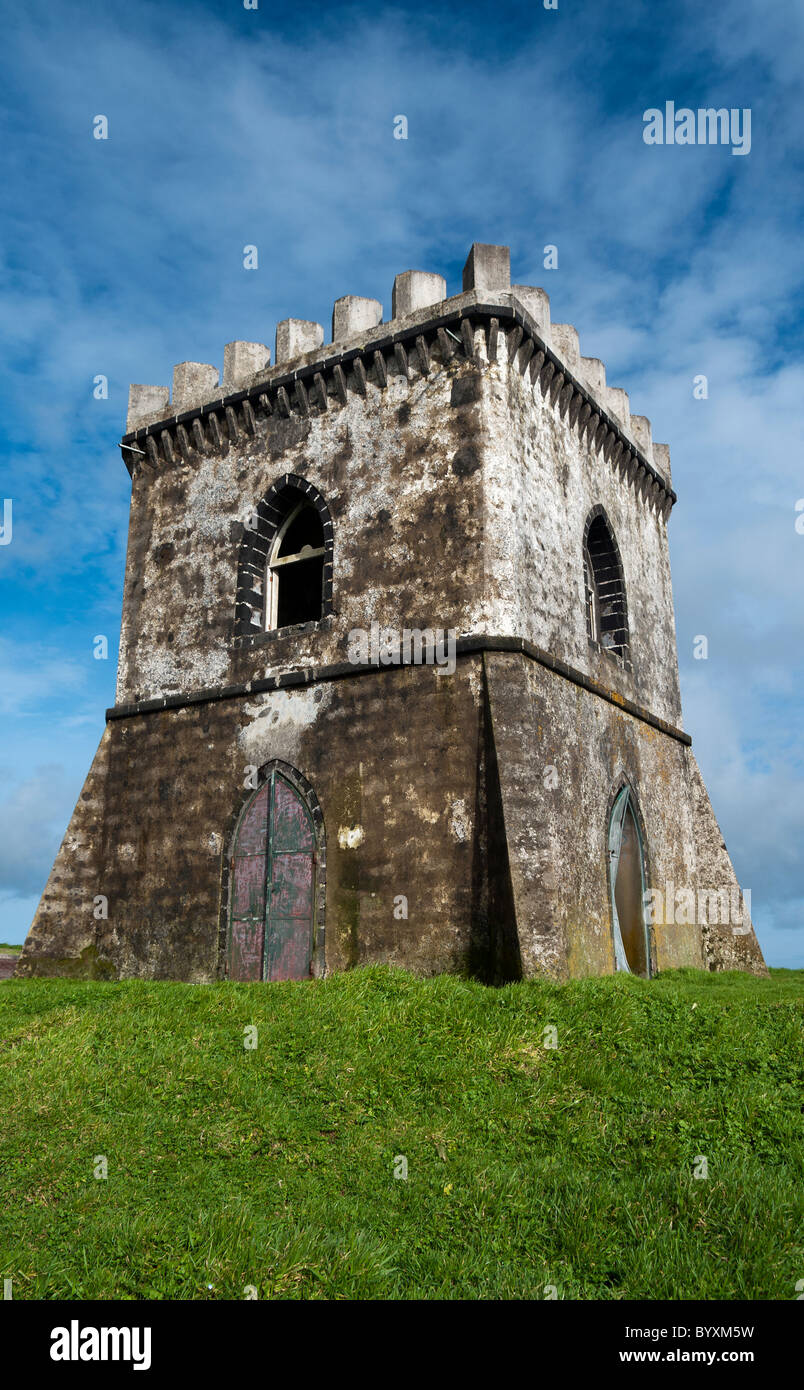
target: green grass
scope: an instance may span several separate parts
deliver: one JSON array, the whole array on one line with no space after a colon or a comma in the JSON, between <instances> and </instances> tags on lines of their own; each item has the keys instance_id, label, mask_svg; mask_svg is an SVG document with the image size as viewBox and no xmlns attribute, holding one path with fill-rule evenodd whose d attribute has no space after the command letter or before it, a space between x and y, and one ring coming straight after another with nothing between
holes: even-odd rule
<instances>
[{"instance_id":1,"label":"green grass","mask_svg":"<svg viewBox=\"0 0 804 1390\"><path fill-rule=\"evenodd\" d=\"M15 945L11 943L0 942L0 954L13 953L19 953L22 948L21 944Z\"/></svg>"},{"instance_id":2,"label":"green grass","mask_svg":"<svg viewBox=\"0 0 804 1390\"><path fill-rule=\"evenodd\" d=\"M792 1299L804 1271L802 1239L802 1036L804 972L774 971L769 980L679 970L649 983L620 977L552 984L531 982L494 990L452 976L420 981L401 971L375 967L306 984L205 986L22 980L0 984L0 1277L12 1278L14 1298L242 1298L249 1284L264 1298L543 1298L550 1283L564 1299ZM259 1027L257 1050L244 1049L244 1027ZM108 1180L92 1176L97 1154L108 1158ZM407 1157L408 1181L393 1178L397 1155ZM708 1157L708 1179L692 1176L697 1155ZM543 1047L545 1025L557 1028L557 1049Z\"/></svg>"}]
</instances>

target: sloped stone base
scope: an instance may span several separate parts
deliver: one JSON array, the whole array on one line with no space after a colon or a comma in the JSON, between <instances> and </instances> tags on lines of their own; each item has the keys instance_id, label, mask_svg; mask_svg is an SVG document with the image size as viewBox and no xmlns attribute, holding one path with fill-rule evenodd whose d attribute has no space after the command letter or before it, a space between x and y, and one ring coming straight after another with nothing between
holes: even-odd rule
<instances>
[{"instance_id":1,"label":"sloped stone base","mask_svg":"<svg viewBox=\"0 0 804 1390\"><path fill-rule=\"evenodd\" d=\"M326 870L323 957L328 972L378 960L424 974L462 970L494 983L525 976L561 978L613 972L614 958L608 876L607 824L616 793L627 780L640 816L648 887L682 886L694 893L737 892L737 881L691 750L685 744L523 654L489 651L459 659L453 676L420 666L376 670L362 676L113 720L107 726L45 889L16 974L210 981L224 976L229 857L247 769L281 758L309 780L324 814ZM751 923L664 920L649 927L653 970L682 966L766 971Z\"/></svg>"}]
</instances>

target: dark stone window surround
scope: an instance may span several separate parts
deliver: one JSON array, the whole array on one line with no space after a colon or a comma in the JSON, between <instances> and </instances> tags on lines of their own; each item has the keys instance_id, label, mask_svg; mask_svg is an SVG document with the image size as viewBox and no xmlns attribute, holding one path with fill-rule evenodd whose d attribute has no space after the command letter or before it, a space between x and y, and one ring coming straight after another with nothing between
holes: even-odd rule
<instances>
[{"instance_id":1,"label":"dark stone window surround","mask_svg":"<svg viewBox=\"0 0 804 1390\"><path fill-rule=\"evenodd\" d=\"M333 611L333 524L327 504L314 485L299 475L287 473L275 480L255 510L257 529L245 528L239 547L234 630L235 644L239 646L259 645L265 639L316 630L322 627ZM283 512L279 504L281 493L293 489L315 506L321 521L324 537L325 552L323 570L322 619L308 623L264 631L265 570L276 533L283 519ZM253 581L260 576L263 592L256 592Z\"/></svg>"},{"instance_id":2,"label":"dark stone window surround","mask_svg":"<svg viewBox=\"0 0 804 1390\"><path fill-rule=\"evenodd\" d=\"M235 646L242 649L250 649L262 647L284 639L289 640L317 632L326 632L332 630L334 619L333 614L329 613L326 617L320 620L268 630L255 629L247 635L235 637Z\"/></svg>"}]
</instances>

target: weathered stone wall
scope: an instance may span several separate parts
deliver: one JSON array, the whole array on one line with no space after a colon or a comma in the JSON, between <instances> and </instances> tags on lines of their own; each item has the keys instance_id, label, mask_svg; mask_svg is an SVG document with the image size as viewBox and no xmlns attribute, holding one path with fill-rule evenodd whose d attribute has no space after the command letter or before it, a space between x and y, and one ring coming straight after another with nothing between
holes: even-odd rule
<instances>
[{"instance_id":1,"label":"weathered stone wall","mask_svg":"<svg viewBox=\"0 0 804 1390\"><path fill-rule=\"evenodd\" d=\"M366 398L353 394L345 407L305 421L274 416L260 423L256 437L245 437L221 454L197 454L190 466L178 459L155 475L134 473L117 695L118 703L246 680L270 672L347 660L347 632L377 622L397 628L433 626L469 632L478 626L484 588L482 474L478 371L458 357L451 365L410 386L402 375L390 374L384 390L370 382ZM233 646L238 548L246 519L275 480L288 472L310 481L327 501L334 525L334 617L314 632L252 637L245 648Z\"/></svg>"},{"instance_id":2,"label":"weathered stone wall","mask_svg":"<svg viewBox=\"0 0 804 1390\"><path fill-rule=\"evenodd\" d=\"M40 907L17 973L80 973L205 981L220 977L224 962L227 866L247 768L280 759L300 771L315 788L324 819L326 843L325 970L384 960L425 973L469 969L488 980L607 973L613 966L606 837L611 804L624 779L635 792L645 840L647 883L709 888L732 885L733 874L688 747L518 653L461 658L453 675L411 666L110 722ZM694 923L652 927L654 967L764 968L752 932L706 931ZM108 899L108 921L92 919L97 894ZM406 918L393 912L400 895L406 900Z\"/></svg>"},{"instance_id":3,"label":"weathered stone wall","mask_svg":"<svg viewBox=\"0 0 804 1390\"><path fill-rule=\"evenodd\" d=\"M698 891L735 890L737 885L692 754L687 746L539 666L516 655L489 654L485 659L523 967L526 974L582 975L612 972L614 963L608 871L608 823L616 794L626 781L635 795L644 840L646 887L665 891L667 883L694 892L697 906ZM696 920L671 922L665 910L651 929L654 968L764 968L750 923L740 932Z\"/></svg>"},{"instance_id":4,"label":"weathered stone wall","mask_svg":"<svg viewBox=\"0 0 804 1390\"><path fill-rule=\"evenodd\" d=\"M488 925L484 914L485 848L477 833L477 771L483 734L482 683L478 659L461 663L459 675L439 675L433 667L407 667L317 685L110 722L88 783L106 793L102 824L76 811L30 935L19 973L62 973L66 957L77 971L85 948L112 974L204 981L216 978L221 967L226 904L224 867L232 848L236 816L248 793L244 790L245 768L281 758L306 776L315 789L324 817L326 844L326 969L341 969L372 960L393 961L424 973L482 967L488 952ZM108 898L108 921L93 921L92 906L96 893ZM394 918L394 898L407 898L407 918Z\"/></svg>"},{"instance_id":5,"label":"weathered stone wall","mask_svg":"<svg viewBox=\"0 0 804 1390\"><path fill-rule=\"evenodd\" d=\"M458 354L443 363L435 350L431 375L409 381L391 365L384 388L369 376L365 395L353 391L344 406L305 419L270 416L221 452L195 452L189 466L180 456L154 474L134 473L117 703L248 680L269 673L345 660L348 630L377 622L397 627L433 626L467 632L521 635L675 725L681 718L666 522L627 479L585 443L565 413L507 357L505 333L491 363L484 331L476 330L474 362ZM328 504L334 525L334 615L313 632L254 636L243 646L233 645L238 545L249 515L275 481L287 472L313 483ZM630 670L587 640L583 582L583 525L595 505L603 505L618 542L624 567L631 645Z\"/></svg>"},{"instance_id":6,"label":"weathered stone wall","mask_svg":"<svg viewBox=\"0 0 804 1390\"><path fill-rule=\"evenodd\" d=\"M484 615L485 631L522 635L605 685L614 688L667 721L680 726L681 712L675 631L666 524L657 510L648 506L631 483L582 441L567 417L502 351L484 372L483 421L487 450L484 483L487 588ZM594 506L603 505L620 549L624 570L633 670L629 673L615 657L588 642L584 595L583 546L585 521Z\"/></svg>"}]
</instances>

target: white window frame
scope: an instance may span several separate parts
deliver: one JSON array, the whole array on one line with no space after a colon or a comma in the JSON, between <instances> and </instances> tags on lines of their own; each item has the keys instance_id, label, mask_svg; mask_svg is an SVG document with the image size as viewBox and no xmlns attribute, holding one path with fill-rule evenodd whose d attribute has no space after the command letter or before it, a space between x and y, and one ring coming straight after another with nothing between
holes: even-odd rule
<instances>
[{"instance_id":1,"label":"white window frame","mask_svg":"<svg viewBox=\"0 0 804 1390\"><path fill-rule=\"evenodd\" d=\"M601 644L601 631L599 611L599 599L594 568L588 546L584 546L584 560L586 599L589 611L590 628L592 641Z\"/></svg>"},{"instance_id":2,"label":"white window frame","mask_svg":"<svg viewBox=\"0 0 804 1390\"><path fill-rule=\"evenodd\" d=\"M265 631L278 630L279 569L287 564L325 556L326 547L313 548L309 545L304 546L301 551L290 555L279 557L278 552L281 548L285 534L300 512L311 505L303 499L290 511L277 532L266 565L265 594Z\"/></svg>"}]
</instances>

